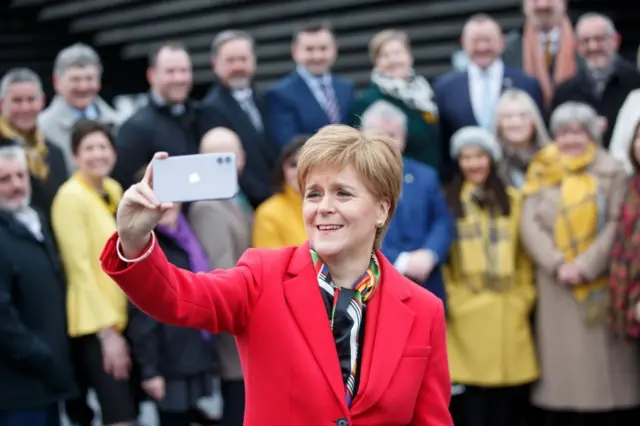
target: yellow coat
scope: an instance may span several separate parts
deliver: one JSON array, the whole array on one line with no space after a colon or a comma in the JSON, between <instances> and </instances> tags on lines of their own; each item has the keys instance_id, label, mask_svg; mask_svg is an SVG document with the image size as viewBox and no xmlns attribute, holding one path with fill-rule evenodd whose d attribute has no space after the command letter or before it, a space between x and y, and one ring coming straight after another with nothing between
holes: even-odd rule
<instances>
[{"instance_id":1,"label":"yellow coat","mask_svg":"<svg viewBox=\"0 0 640 426\"><path fill-rule=\"evenodd\" d=\"M67 280L67 299L68 333L73 337L93 334L106 327L113 326L122 331L127 324L127 298L117 285L102 271L99 259L104 244L116 229L115 217L99 193L76 174L61 186L53 202L52 209L52 226L59 246ZM114 180L106 178L104 184L105 190L115 204L119 203L122 196L122 187Z\"/></svg>"},{"instance_id":2,"label":"yellow coat","mask_svg":"<svg viewBox=\"0 0 640 426\"><path fill-rule=\"evenodd\" d=\"M508 221L510 231L518 240L514 242L515 271L514 280L511 286L503 292L499 292L483 289L475 293L465 284L460 272L460 259L454 242L448 262L443 268L448 305L447 344L452 381L462 384L488 387L513 386L533 382L540 376L534 343L532 336L530 315L535 302L536 292L531 263L519 242L519 226L522 198L514 188L507 188L511 203L511 214ZM488 228L488 215L482 211L481 222L483 228Z\"/></svg>"},{"instance_id":3,"label":"yellow coat","mask_svg":"<svg viewBox=\"0 0 640 426\"><path fill-rule=\"evenodd\" d=\"M257 208L254 216L253 233L253 247L258 248L279 248L291 245L299 245L303 243L307 240L302 213L302 197L291 187L286 185L284 191L276 194L267 199Z\"/></svg>"}]
</instances>

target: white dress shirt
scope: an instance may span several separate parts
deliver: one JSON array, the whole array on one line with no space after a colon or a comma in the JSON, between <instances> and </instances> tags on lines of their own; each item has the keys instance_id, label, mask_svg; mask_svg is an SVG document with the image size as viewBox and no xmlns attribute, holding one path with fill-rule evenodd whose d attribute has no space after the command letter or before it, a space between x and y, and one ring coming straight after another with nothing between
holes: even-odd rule
<instances>
[{"instance_id":1,"label":"white dress shirt","mask_svg":"<svg viewBox=\"0 0 640 426\"><path fill-rule=\"evenodd\" d=\"M492 122L493 111L494 111L501 93L504 74L504 64L501 59L497 59L487 68L483 70L474 63L470 63L468 69L469 86L471 103L472 109L477 121L481 126L485 125L490 126ZM491 117L485 124L487 114ZM485 88L485 81L490 86Z\"/></svg>"},{"instance_id":2,"label":"white dress shirt","mask_svg":"<svg viewBox=\"0 0 640 426\"><path fill-rule=\"evenodd\" d=\"M40 241L44 241L44 236L42 230L42 224L39 216L35 210L30 207L26 207L14 213L16 219L26 227L34 236L34 237Z\"/></svg>"},{"instance_id":3,"label":"white dress shirt","mask_svg":"<svg viewBox=\"0 0 640 426\"><path fill-rule=\"evenodd\" d=\"M560 39L560 30L557 28L555 28L548 33L544 32L538 32L538 38L540 42L542 47L542 51L545 52L546 50L545 46L547 42L550 42L550 48L551 52L554 57L558 51Z\"/></svg>"}]
</instances>

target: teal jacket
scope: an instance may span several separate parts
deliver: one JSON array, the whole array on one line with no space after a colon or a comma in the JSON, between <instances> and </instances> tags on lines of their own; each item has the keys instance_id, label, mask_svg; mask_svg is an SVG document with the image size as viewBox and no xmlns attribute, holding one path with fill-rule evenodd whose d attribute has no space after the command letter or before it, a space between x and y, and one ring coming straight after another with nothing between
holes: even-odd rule
<instances>
[{"instance_id":1,"label":"teal jacket","mask_svg":"<svg viewBox=\"0 0 640 426\"><path fill-rule=\"evenodd\" d=\"M404 154L405 156L430 166L439 172L441 163L440 137L438 118L439 117L413 109L400 100L382 93L378 86L372 84L359 95L352 105L351 116L351 124L356 127L361 126L361 118L364 112L373 104L379 100L384 100L396 106L404 112L407 118L407 139Z\"/></svg>"}]
</instances>

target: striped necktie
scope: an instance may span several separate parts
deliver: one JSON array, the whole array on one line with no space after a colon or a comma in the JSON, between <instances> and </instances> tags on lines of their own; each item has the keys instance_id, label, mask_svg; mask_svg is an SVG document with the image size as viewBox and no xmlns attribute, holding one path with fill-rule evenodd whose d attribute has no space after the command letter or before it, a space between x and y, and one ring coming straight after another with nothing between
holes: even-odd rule
<instances>
[{"instance_id":1,"label":"striped necktie","mask_svg":"<svg viewBox=\"0 0 640 426\"><path fill-rule=\"evenodd\" d=\"M339 124L341 120L340 119L340 111L336 100L334 91L330 84L327 84L325 81L321 80L320 83L325 99L325 111L328 117L331 124Z\"/></svg>"}]
</instances>

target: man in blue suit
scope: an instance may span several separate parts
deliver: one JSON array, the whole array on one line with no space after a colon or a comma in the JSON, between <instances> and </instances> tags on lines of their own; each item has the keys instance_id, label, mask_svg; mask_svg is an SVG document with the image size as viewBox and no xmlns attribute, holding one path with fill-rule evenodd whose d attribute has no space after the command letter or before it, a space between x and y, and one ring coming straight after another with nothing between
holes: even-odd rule
<instances>
[{"instance_id":1,"label":"man in blue suit","mask_svg":"<svg viewBox=\"0 0 640 426\"><path fill-rule=\"evenodd\" d=\"M328 124L347 124L354 93L353 84L330 72L337 55L337 43L328 22L309 23L301 28L293 36L292 55L297 65L296 69L274 85L267 94L267 111L268 127L272 138L282 148L292 141L294 137L303 134L313 134L319 129Z\"/></svg>"},{"instance_id":2,"label":"man in blue suit","mask_svg":"<svg viewBox=\"0 0 640 426\"><path fill-rule=\"evenodd\" d=\"M480 126L493 132L495 110L502 91L511 88L517 88L527 92L542 111L542 92L537 80L524 74L521 70L505 66L501 58L504 48L504 38L499 24L488 15L478 14L470 18L465 25L461 37L461 43L469 62L466 71L448 73L435 82L434 88L440 116L441 132L441 151L444 155L443 164L444 179L448 178L453 169L453 163L449 156L449 140L452 134L464 126Z\"/></svg>"},{"instance_id":3,"label":"man in blue suit","mask_svg":"<svg viewBox=\"0 0 640 426\"><path fill-rule=\"evenodd\" d=\"M433 168L403 156L403 178L401 194L396 211L382 244L382 251L398 271L433 293L446 302L444 283L440 265L447 260L454 233L454 221L440 188L437 172ZM384 132L396 142L402 151L405 147L407 118L399 108L383 99L371 105L363 114L362 123L363 130L374 130Z\"/></svg>"}]
</instances>

